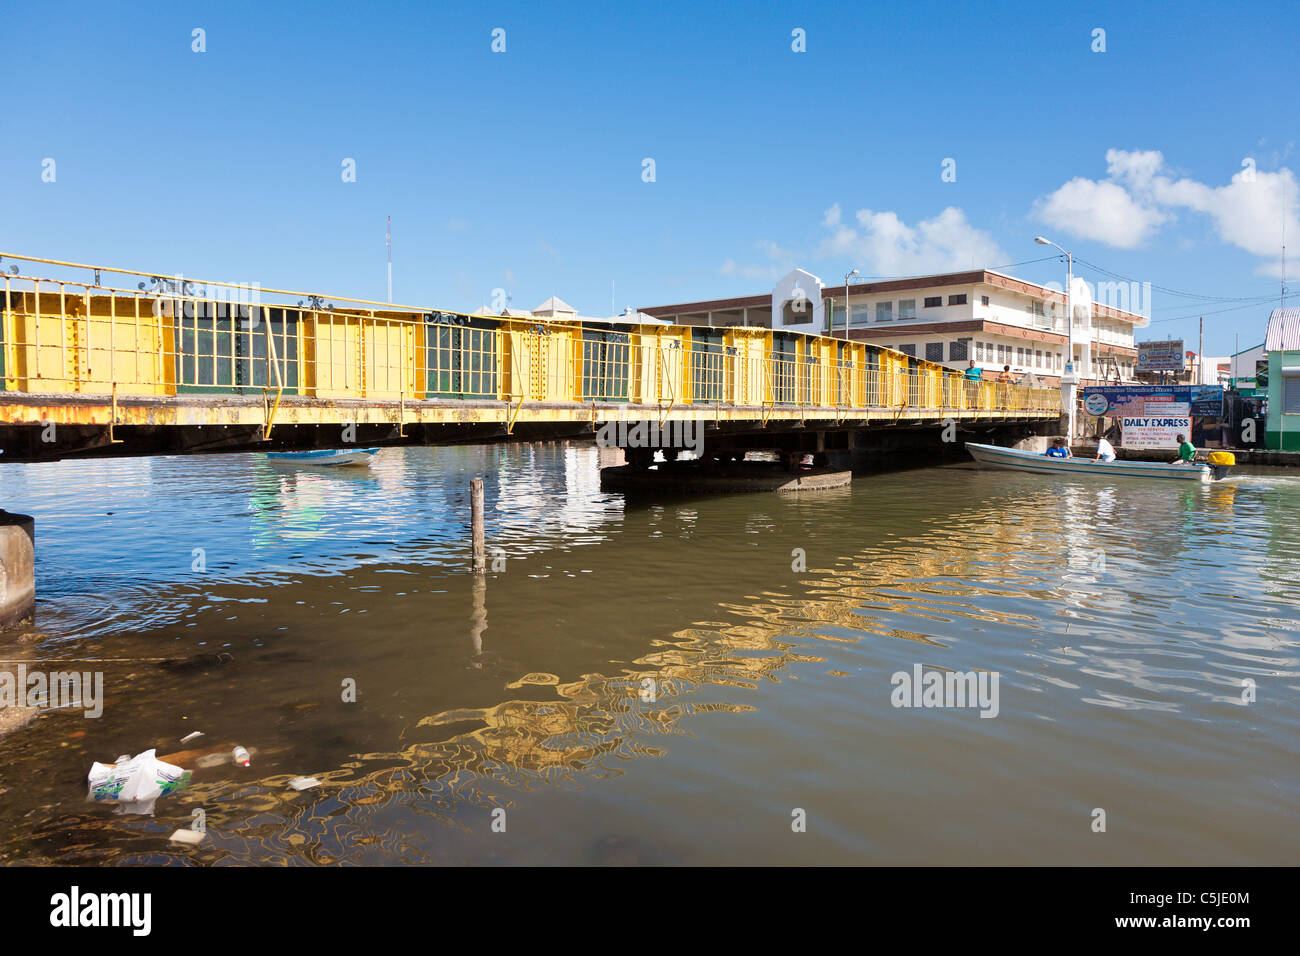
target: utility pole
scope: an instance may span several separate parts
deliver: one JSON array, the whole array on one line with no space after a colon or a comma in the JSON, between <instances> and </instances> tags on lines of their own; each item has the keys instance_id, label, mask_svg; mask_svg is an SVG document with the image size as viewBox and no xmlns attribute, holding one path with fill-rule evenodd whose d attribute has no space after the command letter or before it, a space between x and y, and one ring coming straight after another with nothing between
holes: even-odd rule
<instances>
[{"instance_id":1,"label":"utility pole","mask_svg":"<svg viewBox=\"0 0 1300 956\"><path fill-rule=\"evenodd\" d=\"M392 291L392 272L391 249L391 216L387 216L386 238L387 254L387 300L390 305L393 302Z\"/></svg>"},{"instance_id":2,"label":"utility pole","mask_svg":"<svg viewBox=\"0 0 1300 956\"><path fill-rule=\"evenodd\" d=\"M1199 320L1198 347L1197 360L1196 379L1195 384L1199 385L1204 383L1201 382L1202 376L1204 359L1203 354L1203 315Z\"/></svg>"},{"instance_id":3,"label":"utility pole","mask_svg":"<svg viewBox=\"0 0 1300 956\"><path fill-rule=\"evenodd\" d=\"M1059 245L1039 235L1035 240L1036 244L1053 246L1065 256L1067 267L1067 281L1065 290L1067 350L1065 368L1060 380L1062 395L1062 401L1067 417L1067 443L1073 441L1077 415L1076 406L1076 387L1080 382L1080 376L1076 371L1074 360L1074 321L1072 295L1072 255ZM1084 359L1090 357L1090 337L1084 341L1083 354ZM1084 361L1079 364L1086 368L1088 363Z\"/></svg>"}]
</instances>

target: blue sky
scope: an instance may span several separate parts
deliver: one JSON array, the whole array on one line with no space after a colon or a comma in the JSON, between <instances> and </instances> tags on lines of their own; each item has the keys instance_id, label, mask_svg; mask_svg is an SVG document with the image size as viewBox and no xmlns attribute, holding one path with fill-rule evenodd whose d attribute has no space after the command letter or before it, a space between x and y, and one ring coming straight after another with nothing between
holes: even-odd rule
<instances>
[{"instance_id":1,"label":"blue sky","mask_svg":"<svg viewBox=\"0 0 1300 956\"><path fill-rule=\"evenodd\" d=\"M1024 263L1006 270L1035 281L1063 280L1063 267L1032 240L1044 232L1084 260L1126 277L1209 299L1156 291L1150 338L1183 335L1195 349L1196 314L1205 313L1207 355L1257 343L1277 294L1284 191L1290 198L1291 284L1300 289L1300 192L1295 174L1300 106L1294 43L1300 32L1300 3L1178 4L1176 14L1143 5L909 3L894 5L664 3L427 5L421 4L140 4L108 13L98 4L8 4L0 83L7 112L0 154L0 251L375 299L385 298L384 219L393 216L395 301L471 311L504 287L526 309L557 293L587 315L626 307L763 292L794 264L836 283L850 267L878 276ZM493 29L505 29L506 52L491 52ZM356 182L341 181L343 159L356 160ZM805 30L807 52L793 52L792 30ZM205 30L206 53L192 52L194 28ZM42 182L44 159L55 160L55 182ZM643 182L643 159L655 160L655 182ZM955 160L955 182L940 178L947 158ZM1093 52L1096 28L1105 30L1105 52Z\"/></svg>"}]
</instances>

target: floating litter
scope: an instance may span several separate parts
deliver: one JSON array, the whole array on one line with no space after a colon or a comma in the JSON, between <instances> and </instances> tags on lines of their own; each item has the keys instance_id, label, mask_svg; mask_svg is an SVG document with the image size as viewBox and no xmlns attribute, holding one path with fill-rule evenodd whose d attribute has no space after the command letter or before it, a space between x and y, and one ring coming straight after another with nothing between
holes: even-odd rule
<instances>
[{"instance_id":1,"label":"floating litter","mask_svg":"<svg viewBox=\"0 0 1300 956\"><path fill-rule=\"evenodd\" d=\"M203 736L203 732L195 731L181 738L180 741L181 743L185 743L190 741L198 737Z\"/></svg>"},{"instance_id":2,"label":"floating litter","mask_svg":"<svg viewBox=\"0 0 1300 956\"><path fill-rule=\"evenodd\" d=\"M189 829L178 829L172 833L169 839L173 842L192 845L198 845L205 837L205 832Z\"/></svg>"},{"instance_id":3,"label":"floating litter","mask_svg":"<svg viewBox=\"0 0 1300 956\"><path fill-rule=\"evenodd\" d=\"M297 777L289 781L289 786L298 791L309 789L320 786L320 781L314 777Z\"/></svg>"}]
</instances>

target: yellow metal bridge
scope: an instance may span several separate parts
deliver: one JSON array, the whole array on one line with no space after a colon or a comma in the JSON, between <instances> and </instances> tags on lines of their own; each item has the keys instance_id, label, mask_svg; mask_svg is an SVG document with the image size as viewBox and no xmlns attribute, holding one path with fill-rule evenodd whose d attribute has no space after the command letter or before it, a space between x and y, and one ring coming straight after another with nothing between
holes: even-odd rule
<instances>
[{"instance_id":1,"label":"yellow metal bridge","mask_svg":"<svg viewBox=\"0 0 1300 956\"><path fill-rule=\"evenodd\" d=\"M1060 415L1059 390L972 382L940 365L866 343L756 327L724 329L616 322L554 322L532 317L475 315L3 254L0 341L0 461L100 450L108 454L278 444L338 444L336 426L355 426L369 440L446 441L579 433L608 420L703 420L719 427L762 429L777 427L857 428L910 423L1048 421Z\"/></svg>"}]
</instances>

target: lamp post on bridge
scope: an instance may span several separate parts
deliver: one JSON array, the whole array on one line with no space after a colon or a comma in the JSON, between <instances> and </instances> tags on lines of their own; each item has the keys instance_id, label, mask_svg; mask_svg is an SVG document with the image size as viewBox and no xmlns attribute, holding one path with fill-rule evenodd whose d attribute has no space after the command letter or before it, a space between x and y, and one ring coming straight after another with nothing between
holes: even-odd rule
<instances>
[{"instance_id":1,"label":"lamp post on bridge","mask_svg":"<svg viewBox=\"0 0 1300 956\"><path fill-rule=\"evenodd\" d=\"M1038 236L1034 238L1037 244L1053 246L1065 255L1067 264L1067 280L1065 292L1066 306L1067 343L1067 353L1065 366L1061 379L1062 400L1067 410L1067 442L1072 443L1074 437L1076 424L1076 389L1079 379L1074 368L1074 337L1073 330L1074 322L1072 292L1072 254L1054 242L1042 236Z\"/></svg>"},{"instance_id":2,"label":"lamp post on bridge","mask_svg":"<svg viewBox=\"0 0 1300 956\"><path fill-rule=\"evenodd\" d=\"M849 297L849 281L852 276L859 275L859 270L855 268L846 274L844 287L845 291L844 301L845 315L845 340L849 341L849 324L850 320Z\"/></svg>"}]
</instances>

